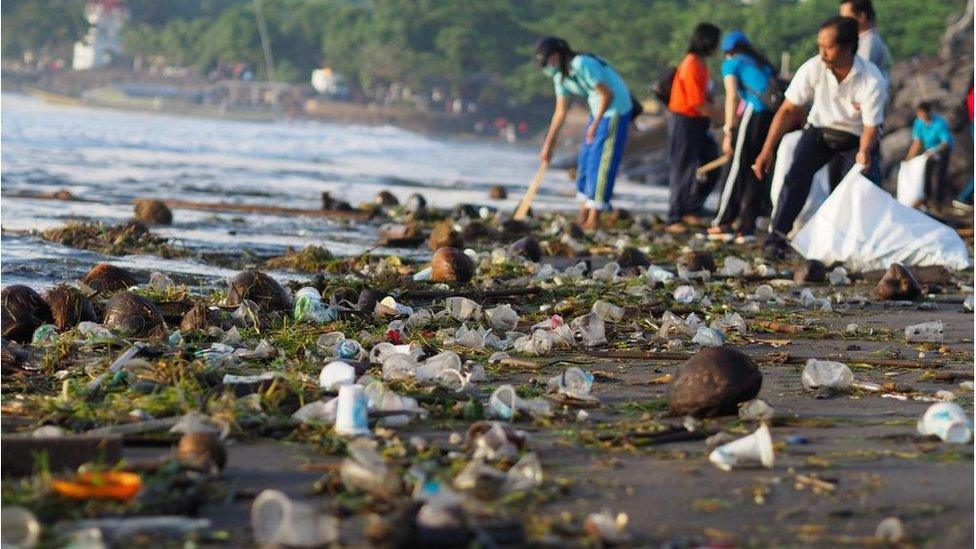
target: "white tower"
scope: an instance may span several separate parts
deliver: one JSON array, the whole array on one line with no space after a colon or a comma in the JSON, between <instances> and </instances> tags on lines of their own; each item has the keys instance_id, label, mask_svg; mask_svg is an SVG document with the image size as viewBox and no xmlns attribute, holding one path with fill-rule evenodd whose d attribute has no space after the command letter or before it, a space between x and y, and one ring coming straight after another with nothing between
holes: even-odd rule
<instances>
[{"instance_id":1,"label":"white tower","mask_svg":"<svg viewBox=\"0 0 976 549\"><path fill-rule=\"evenodd\" d=\"M128 12L123 3L124 0L88 0L85 9L85 16L90 26L86 35L82 40L75 43L72 66L74 70L86 70L106 66L112 61L112 57L121 53L120 34L121 28L128 16Z\"/></svg>"}]
</instances>

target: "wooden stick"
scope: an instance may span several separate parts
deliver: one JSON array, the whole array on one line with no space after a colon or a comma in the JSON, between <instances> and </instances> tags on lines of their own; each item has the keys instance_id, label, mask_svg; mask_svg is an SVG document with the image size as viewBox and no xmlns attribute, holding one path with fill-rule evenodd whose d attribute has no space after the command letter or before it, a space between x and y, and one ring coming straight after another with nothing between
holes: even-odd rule
<instances>
[{"instance_id":1,"label":"wooden stick","mask_svg":"<svg viewBox=\"0 0 976 549\"><path fill-rule=\"evenodd\" d=\"M803 326L789 324L776 321L756 320L752 320L748 322L753 326L779 333L790 334L798 333L803 331Z\"/></svg>"},{"instance_id":2,"label":"wooden stick","mask_svg":"<svg viewBox=\"0 0 976 549\"><path fill-rule=\"evenodd\" d=\"M864 364L874 366L917 369L942 368L950 365L949 363L926 360L871 358L873 357L832 356L798 356L785 353L769 353L765 355L751 356L756 362L775 362L783 364L803 364L810 359L825 359L857 364ZM691 353L644 351L587 351L588 355L603 358L646 360L686 360L691 357Z\"/></svg>"},{"instance_id":3,"label":"wooden stick","mask_svg":"<svg viewBox=\"0 0 976 549\"><path fill-rule=\"evenodd\" d=\"M702 176L709 172L721 167L728 163L729 159L728 155L722 155L714 160L697 168L696 173L697 176Z\"/></svg>"},{"instance_id":4,"label":"wooden stick","mask_svg":"<svg viewBox=\"0 0 976 549\"><path fill-rule=\"evenodd\" d=\"M542 178L549 165L549 161L543 161L537 171L533 180L522 199L513 217L514 220L521 220L525 218L536 194Z\"/></svg>"},{"instance_id":5,"label":"wooden stick","mask_svg":"<svg viewBox=\"0 0 976 549\"><path fill-rule=\"evenodd\" d=\"M314 209L291 208L265 205L242 204L217 202L201 202L182 200L163 200L165 205L174 209L186 209L204 211L219 211L249 213L261 213L293 216L324 217L347 219L358 221L364 221L373 216L370 212Z\"/></svg>"}]
</instances>

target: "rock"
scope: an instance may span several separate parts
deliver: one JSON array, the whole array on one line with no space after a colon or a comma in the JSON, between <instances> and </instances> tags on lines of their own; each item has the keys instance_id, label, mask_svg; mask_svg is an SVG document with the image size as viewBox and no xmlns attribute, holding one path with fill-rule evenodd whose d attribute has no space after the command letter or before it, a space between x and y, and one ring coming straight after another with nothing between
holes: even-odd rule
<instances>
[{"instance_id":1,"label":"rock","mask_svg":"<svg viewBox=\"0 0 976 549\"><path fill-rule=\"evenodd\" d=\"M226 451L221 441L214 434L202 432L186 433L180 438L177 449L177 459L183 466L202 471L207 471L215 467L219 470L223 469L226 464Z\"/></svg>"},{"instance_id":2,"label":"rock","mask_svg":"<svg viewBox=\"0 0 976 549\"><path fill-rule=\"evenodd\" d=\"M507 198L507 190L504 186L500 185L493 185L489 190L489 198L497 200L503 200Z\"/></svg>"},{"instance_id":3,"label":"rock","mask_svg":"<svg viewBox=\"0 0 976 549\"><path fill-rule=\"evenodd\" d=\"M399 203L398 199L391 192L387 190L381 190L376 196L374 200L375 204L382 206L397 206Z\"/></svg>"},{"instance_id":4,"label":"rock","mask_svg":"<svg viewBox=\"0 0 976 549\"><path fill-rule=\"evenodd\" d=\"M476 241L484 239L488 237L492 234L491 230L483 223L479 221L471 221L464 226L462 230L462 237L465 242L470 241Z\"/></svg>"},{"instance_id":5,"label":"rock","mask_svg":"<svg viewBox=\"0 0 976 549\"><path fill-rule=\"evenodd\" d=\"M631 247L626 247L618 255L615 260L622 269L635 269L639 267L647 267L652 264L649 257L638 249Z\"/></svg>"},{"instance_id":6,"label":"rock","mask_svg":"<svg viewBox=\"0 0 976 549\"><path fill-rule=\"evenodd\" d=\"M922 290L918 282L912 272L899 263L895 263L890 266L880 281L878 282L873 291L874 295L880 300L914 300L919 298L922 294Z\"/></svg>"},{"instance_id":7,"label":"rock","mask_svg":"<svg viewBox=\"0 0 976 549\"><path fill-rule=\"evenodd\" d=\"M514 242L510 248L513 253L537 263L542 257L542 250L538 240L533 235L528 235Z\"/></svg>"},{"instance_id":8,"label":"rock","mask_svg":"<svg viewBox=\"0 0 976 549\"><path fill-rule=\"evenodd\" d=\"M385 293L374 290L365 289L361 291L356 302L356 306L360 310L371 314L374 310L377 302L383 299L386 295Z\"/></svg>"},{"instance_id":9,"label":"rock","mask_svg":"<svg viewBox=\"0 0 976 549\"><path fill-rule=\"evenodd\" d=\"M107 302L101 323L106 327L132 337L160 338L166 336L166 326L161 312L155 304L147 299L132 292L127 291L118 293Z\"/></svg>"},{"instance_id":10,"label":"rock","mask_svg":"<svg viewBox=\"0 0 976 549\"><path fill-rule=\"evenodd\" d=\"M97 292L102 293L111 293L128 289L130 287L138 285L138 281L129 271L109 264L102 263L94 266L80 281Z\"/></svg>"},{"instance_id":11,"label":"rock","mask_svg":"<svg viewBox=\"0 0 976 549\"><path fill-rule=\"evenodd\" d=\"M704 348L691 357L678 369L669 385L668 392L668 404L673 414L680 416L709 417L723 415L736 414L738 404L756 397L762 385L762 376L752 360L740 351L728 347Z\"/></svg>"},{"instance_id":12,"label":"rock","mask_svg":"<svg viewBox=\"0 0 976 549\"><path fill-rule=\"evenodd\" d=\"M463 248L464 241L460 233L455 230L450 220L446 220L437 224L432 231L428 243L430 249L435 250L446 247L453 248Z\"/></svg>"},{"instance_id":13,"label":"rock","mask_svg":"<svg viewBox=\"0 0 976 549\"><path fill-rule=\"evenodd\" d=\"M136 219L146 223L162 225L170 225L173 221L173 216L172 212L168 206L160 200L150 199L136 199L134 211Z\"/></svg>"},{"instance_id":14,"label":"rock","mask_svg":"<svg viewBox=\"0 0 976 549\"><path fill-rule=\"evenodd\" d=\"M274 279L268 275L259 271L249 270L240 273L230 280L227 298L227 304L231 306L240 305L245 299L253 302L262 310L267 312L274 311L289 311L292 307L291 298L282 286Z\"/></svg>"},{"instance_id":15,"label":"rock","mask_svg":"<svg viewBox=\"0 0 976 549\"><path fill-rule=\"evenodd\" d=\"M97 322L98 319L91 301L76 288L62 284L55 287L46 292L44 298L50 309L54 325L62 332L72 328L82 321Z\"/></svg>"},{"instance_id":16,"label":"rock","mask_svg":"<svg viewBox=\"0 0 976 549\"><path fill-rule=\"evenodd\" d=\"M197 330L205 331L212 326L223 328L230 322L222 322L222 317L219 310L210 309L207 305L201 302L197 302L187 311L182 316L179 328L182 332L189 332Z\"/></svg>"},{"instance_id":17,"label":"rock","mask_svg":"<svg viewBox=\"0 0 976 549\"><path fill-rule=\"evenodd\" d=\"M427 207L427 201L420 193L413 193L405 200L404 208L406 212L415 216L425 214Z\"/></svg>"},{"instance_id":18,"label":"rock","mask_svg":"<svg viewBox=\"0 0 976 549\"><path fill-rule=\"evenodd\" d=\"M465 254L456 248L450 247L441 247L433 255L431 262L432 273L431 280L435 282L440 282L455 281L463 283L467 283L473 277L475 269L473 261Z\"/></svg>"},{"instance_id":19,"label":"rock","mask_svg":"<svg viewBox=\"0 0 976 549\"><path fill-rule=\"evenodd\" d=\"M678 265L682 265L691 272L706 270L711 272L716 269L713 255L709 252L701 251L687 251L682 254L678 261Z\"/></svg>"},{"instance_id":20,"label":"rock","mask_svg":"<svg viewBox=\"0 0 976 549\"><path fill-rule=\"evenodd\" d=\"M805 260L794 272L794 281L796 284L811 283L821 283L825 281L827 272L826 266L821 262L817 260Z\"/></svg>"},{"instance_id":21,"label":"rock","mask_svg":"<svg viewBox=\"0 0 976 549\"><path fill-rule=\"evenodd\" d=\"M527 222L510 219L506 219L499 224L499 229L502 239L509 240L520 238L528 235L531 231L531 227Z\"/></svg>"},{"instance_id":22,"label":"rock","mask_svg":"<svg viewBox=\"0 0 976 549\"><path fill-rule=\"evenodd\" d=\"M43 324L51 322L51 312L48 305L39 294L29 287L22 285L11 285L0 291L0 303L2 303L2 313L0 323L3 338L20 343L30 343L35 330Z\"/></svg>"}]
</instances>

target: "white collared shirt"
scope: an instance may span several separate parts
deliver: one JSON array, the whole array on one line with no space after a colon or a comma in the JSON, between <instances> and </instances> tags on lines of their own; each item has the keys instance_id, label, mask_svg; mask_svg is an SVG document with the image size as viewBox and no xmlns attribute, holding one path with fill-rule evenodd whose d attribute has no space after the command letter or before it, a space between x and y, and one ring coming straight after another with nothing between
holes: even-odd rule
<instances>
[{"instance_id":1,"label":"white collared shirt","mask_svg":"<svg viewBox=\"0 0 976 549\"><path fill-rule=\"evenodd\" d=\"M796 105L803 105L813 101L807 121L815 127L837 129L860 135L863 131L864 126L880 126L883 121L887 90L887 84L879 69L872 63L855 55L851 71L840 83L818 55L807 61L798 69L785 94L785 99Z\"/></svg>"}]
</instances>

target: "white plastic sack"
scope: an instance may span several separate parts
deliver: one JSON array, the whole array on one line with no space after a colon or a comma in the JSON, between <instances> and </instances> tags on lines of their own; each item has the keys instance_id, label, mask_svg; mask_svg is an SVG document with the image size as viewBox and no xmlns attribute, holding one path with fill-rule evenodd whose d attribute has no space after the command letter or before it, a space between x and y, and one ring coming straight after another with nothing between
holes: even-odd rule
<instances>
[{"instance_id":1,"label":"white plastic sack","mask_svg":"<svg viewBox=\"0 0 976 549\"><path fill-rule=\"evenodd\" d=\"M843 262L851 270L886 269L895 262L911 266L943 265L952 269L966 269L971 265L966 245L953 229L912 208L899 203L891 195L875 185L860 173L864 166L855 165L807 224L796 234L790 244L805 258L819 260L828 265L837 261Z\"/></svg>"},{"instance_id":2,"label":"white plastic sack","mask_svg":"<svg viewBox=\"0 0 976 549\"><path fill-rule=\"evenodd\" d=\"M901 162L899 168L897 180L897 201L902 204L911 207L925 198L925 169L929 157L926 155L920 155L910 160Z\"/></svg>"},{"instance_id":3,"label":"white plastic sack","mask_svg":"<svg viewBox=\"0 0 976 549\"><path fill-rule=\"evenodd\" d=\"M778 148L771 183L770 195L774 218L777 211L780 193L784 184L786 175L791 167L793 162L796 147L802 134L802 129L784 135ZM795 234L813 215L830 194L829 168L825 166L815 173L809 194L803 208L796 218L790 234Z\"/></svg>"}]
</instances>

